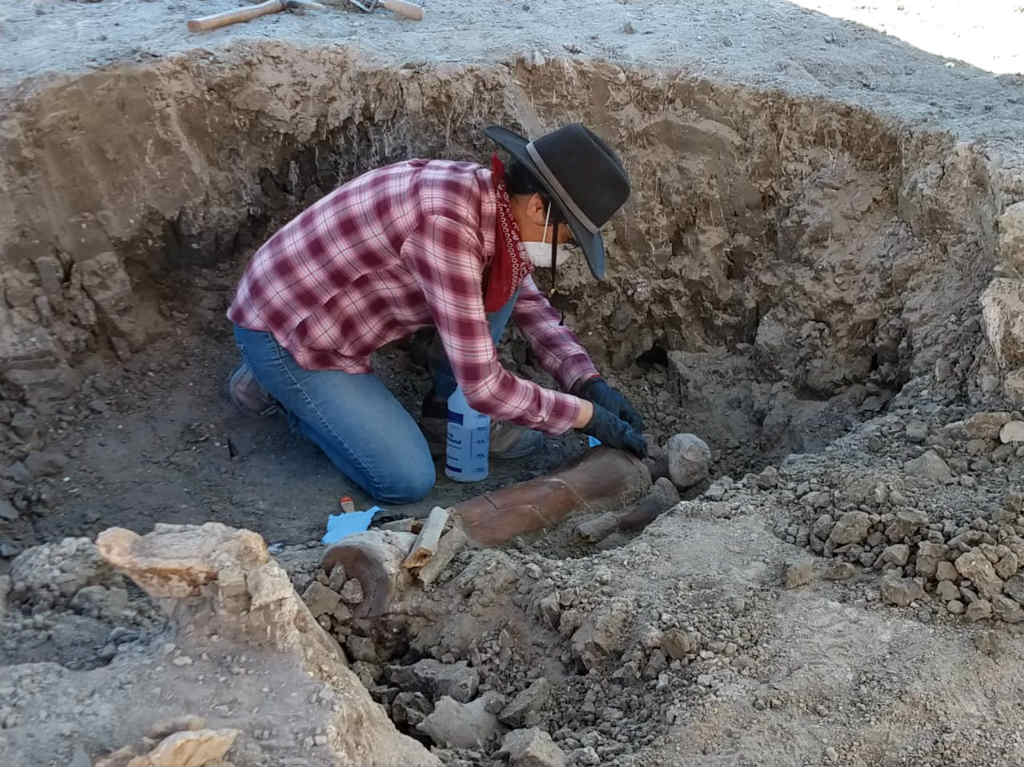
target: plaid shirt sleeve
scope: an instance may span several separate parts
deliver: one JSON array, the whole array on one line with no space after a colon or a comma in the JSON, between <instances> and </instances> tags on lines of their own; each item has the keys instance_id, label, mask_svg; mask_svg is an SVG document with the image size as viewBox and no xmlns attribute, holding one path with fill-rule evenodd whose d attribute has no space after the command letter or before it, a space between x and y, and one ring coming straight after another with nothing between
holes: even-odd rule
<instances>
[{"instance_id":1,"label":"plaid shirt sleeve","mask_svg":"<svg viewBox=\"0 0 1024 767\"><path fill-rule=\"evenodd\" d=\"M491 336L483 304L481 275L483 268L482 243L478 233L467 225L441 216L424 217L420 227L403 244L402 253L421 287L455 376L471 407L498 420L510 422L555 435L571 430L579 411L579 400L573 396L550 390L511 374L501 366Z\"/></svg>"},{"instance_id":2,"label":"plaid shirt sleeve","mask_svg":"<svg viewBox=\"0 0 1024 767\"><path fill-rule=\"evenodd\" d=\"M599 375L590 357L573 332L561 323L561 317L537 287L532 276L528 276L523 282L512 316L517 325L526 337L541 366L556 379L565 391L571 391L576 384Z\"/></svg>"}]
</instances>

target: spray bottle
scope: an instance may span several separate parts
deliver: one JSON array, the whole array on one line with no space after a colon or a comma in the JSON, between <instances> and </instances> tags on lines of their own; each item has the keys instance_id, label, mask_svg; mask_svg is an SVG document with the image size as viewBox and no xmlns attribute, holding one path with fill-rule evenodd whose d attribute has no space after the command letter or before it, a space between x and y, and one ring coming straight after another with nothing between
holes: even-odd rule
<instances>
[{"instance_id":1,"label":"spray bottle","mask_svg":"<svg viewBox=\"0 0 1024 767\"><path fill-rule=\"evenodd\" d=\"M447 401L448 413L445 474L453 480L464 482L475 482L486 478L489 470L488 465L490 426L490 418L470 407L460 387L457 387Z\"/></svg>"}]
</instances>

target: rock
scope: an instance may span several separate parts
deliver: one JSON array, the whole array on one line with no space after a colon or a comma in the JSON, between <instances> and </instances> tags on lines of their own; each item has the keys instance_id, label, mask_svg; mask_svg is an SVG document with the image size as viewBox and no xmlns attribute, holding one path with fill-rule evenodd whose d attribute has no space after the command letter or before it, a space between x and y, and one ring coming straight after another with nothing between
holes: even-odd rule
<instances>
[{"instance_id":1,"label":"rock","mask_svg":"<svg viewBox=\"0 0 1024 767\"><path fill-rule=\"evenodd\" d=\"M923 590L916 580L909 578L890 578L883 578L880 587L880 595L885 602L903 607L910 605L914 601L924 598L925 594Z\"/></svg>"},{"instance_id":2,"label":"rock","mask_svg":"<svg viewBox=\"0 0 1024 767\"><path fill-rule=\"evenodd\" d=\"M828 565L823 574L823 578L827 580L845 580L854 576L858 569L851 563L840 560L835 560Z\"/></svg>"},{"instance_id":3,"label":"rock","mask_svg":"<svg viewBox=\"0 0 1024 767\"><path fill-rule=\"evenodd\" d=\"M327 587L331 590L338 593L340 599L340 593L346 582L348 580L344 566L338 562L333 568L328 576Z\"/></svg>"},{"instance_id":4,"label":"rock","mask_svg":"<svg viewBox=\"0 0 1024 767\"><path fill-rule=\"evenodd\" d=\"M351 669L359 679L363 686L369 689L373 688L382 675L383 670L378 664L357 660L352 663Z\"/></svg>"},{"instance_id":5,"label":"rock","mask_svg":"<svg viewBox=\"0 0 1024 767\"><path fill-rule=\"evenodd\" d=\"M206 720L202 717L194 715L183 715L167 719L159 720L150 726L146 732L146 737L156 740L162 739L172 734L184 731L195 731L202 730L206 725Z\"/></svg>"},{"instance_id":6,"label":"rock","mask_svg":"<svg viewBox=\"0 0 1024 767\"><path fill-rule=\"evenodd\" d=\"M487 693L470 703L461 703L448 696L444 696L439 699L433 712L424 718L416 728L427 735L440 745L452 748L482 749L499 734L501 726L497 718L486 710L489 699L495 693Z\"/></svg>"},{"instance_id":7,"label":"rock","mask_svg":"<svg viewBox=\"0 0 1024 767\"><path fill-rule=\"evenodd\" d=\"M929 577L935 576L938 563L945 560L949 551L949 547L945 544L934 543L929 541L922 541L918 547L918 552L915 566L915 570L918 575Z\"/></svg>"},{"instance_id":8,"label":"rock","mask_svg":"<svg viewBox=\"0 0 1024 767\"><path fill-rule=\"evenodd\" d=\"M905 544L895 544L885 548L876 563L876 566L894 565L901 568L906 564L909 559L910 547Z\"/></svg>"},{"instance_id":9,"label":"rock","mask_svg":"<svg viewBox=\"0 0 1024 767\"><path fill-rule=\"evenodd\" d=\"M28 549L17 556L11 564L12 596L20 601L38 601L41 596L49 594L62 599L69 599L81 589L87 586L101 584L121 585L122 580L102 558L98 549L88 538L66 538L58 543L50 543Z\"/></svg>"},{"instance_id":10,"label":"rock","mask_svg":"<svg viewBox=\"0 0 1024 767\"><path fill-rule=\"evenodd\" d=\"M498 715L499 721L513 728L532 727L542 721L540 712L546 704L551 694L552 686L549 680L545 677L540 677L527 688L519 693Z\"/></svg>"},{"instance_id":11,"label":"rock","mask_svg":"<svg viewBox=\"0 0 1024 767\"><path fill-rule=\"evenodd\" d=\"M991 598L992 607L995 614L998 618L1008 623L1019 623L1024 621L1024 609L1015 601L1003 595L996 595Z\"/></svg>"},{"instance_id":12,"label":"rock","mask_svg":"<svg viewBox=\"0 0 1024 767\"><path fill-rule=\"evenodd\" d=\"M97 618L109 618L116 621L123 615L128 605L128 594L126 590L119 587L109 588L99 585L94 585L81 588L71 600L70 607L77 612Z\"/></svg>"},{"instance_id":13,"label":"rock","mask_svg":"<svg viewBox=\"0 0 1024 767\"><path fill-rule=\"evenodd\" d=\"M1001 428L1011 420L1010 413L1002 411L994 412L979 412L966 419L964 426L964 431L970 439L980 439L993 441L999 438Z\"/></svg>"},{"instance_id":14,"label":"rock","mask_svg":"<svg viewBox=\"0 0 1024 767\"><path fill-rule=\"evenodd\" d=\"M126 270L120 255L110 250L96 254L85 260L76 260L73 269L72 279L80 278L82 288L95 305L98 314L102 319L115 350L122 359L142 346L146 339L146 324L139 321L131 279Z\"/></svg>"},{"instance_id":15,"label":"rock","mask_svg":"<svg viewBox=\"0 0 1024 767\"><path fill-rule=\"evenodd\" d=\"M1014 420L1006 423L1001 429L998 437L1003 444L1010 443L1024 442L1024 421L1018 421Z\"/></svg>"},{"instance_id":16,"label":"rock","mask_svg":"<svg viewBox=\"0 0 1024 767\"><path fill-rule=\"evenodd\" d=\"M953 581L957 579L958 573L952 562L946 561L939 561L936 567L935 574L936 579L940 581Z\"/></svg>"},{"instance_id":17,"label":"rock","mask_svg":"<svg viewBox=\"0 0 1024 767\"><path fill-rule=\"evenodd\" d=\"M1002 580L998 577L992 564L980 549L973 549L957 557L955 561L955 566L960 575L970 580L981 594L986 598L990 598L1001 593L1003 586Z\"/></svg>"},{"instance_id":18,"label":"rock","mask_svg":"<svg viewBox=\"0 0 1024 767\"><path fill-rule=\"evenodd\" d=\"M583 622L572 635L572 650L588 669L593 668L611 654L622 650L625 639L625 628L632 611L632 604L624 598L615 597L600 605L589 615L584 618Z\"/></svg>"},{"instance_id":19,"label":"rock","mask_svg":"<svg viewBox=\"0 0 1024 767\"><path fill-rule=\"evenodd\" d=\"M176 636L195 647L186 655L198 659L215 646L217 653L241 655L257 647L261 662L275 669L274 693L265 700L272 709L275 695L289 696L300 709L304 726L329 731L315 760L333 764L359 763L437 765L439 761L414 740L399 733L347 663L339 645L318 624L259 535L212 522L201 525L158 525L145 537L114 527L98 536L98 549L111 564L123 569L151 596L159 598L176 625ZM195 686L197 699L232 695L231 681L198 675L188 683ZM331 707L312 702L306 708L301 701L311 682L321 686L335 702ZM160 676L145 680L146 684L160 683ZM181 671L175 668L168 671L180 675Z\"/></svg>"},{"instance_id":20,"label":"rock","mask_svg":"<svg viewBox=\"0 0 1024 767\"><path fill-rule=\"evenodd\" d=\"M1019 561L1017 555L1011 551L1006 551L1000 559L995 564L995 570L997 574L1001 579L1005 580L1016 574L1019 568Z\"/></svg>"},{"instance_id":21,"label":"rock","mask_svg":"<svg viewBox=\"0 0 1024 767\"><path fill-rule=\"evenodd\" d=\"M0 498L0 520L11 522L12 521L16 521L20 515L18 511L8 500Z\"/></svg>"},{"instance_id":22,"label":"rock","mask_svg":"<svg viewBox=\"0 0 1024 767\"><path fill-rule=\"evenodd\" d=\"M832 516L828 514L821 514L815 521L812 526L811 531L812 535L822 540L826 540L830 535L834 522Z\"/></svg>"},{"instance_id":23,"label":"rock","mask_svg":"<svg viewBox=\"0 0 1024 767\"><path fill-rule=\"evenodd\" d=\"M332 613L338 605L341 599L340 595L314 579L304 592L302 598L314 617Z\"/></svg>"},{"instance_id":24,"label":"rock","mask_svg":"<svg viewBox=\"0 0 1024 767\"><path fill-rule=\"evenodd\" d=\"M445 664L433 659L427 658L409 666L391 666L388 671L391 682L402 689L420 691L433 700L446 696L463 703L469 702L476 695L480 681L479 673L464 661L454 664Z\"/></svg>"},{"instance_id":25,"label":"rock","mask_svg":"<svg viewBox=\"0 0 1024 767\"><path fill-rule=\"evenodd\" d=\"M345 639L345 646L349 655L353 661L361 661L369 663L377 663L379 660L375 644L372 639L351 634Z\"/></svg>"},{"instance_id":26,"label":"rock","mask_svg":"<svg viewBox=\"0 0 1024 767\"><path fill-rule=\"evenodd\" d=\"M949 601L946 606L948 611L952 614L958 615L963 613L965 609L963 602L958 599Z\"/></svg>"},{"instance_id":27,"label":"rock","mask_svg":"<svg viewBox=\"0 0 1024 767\"><path fill-rule=\"evenodd\" d=\"M694 434L675 434L668 442L666 448L668 454L669 472L671 480L680 490L688 488L708 478L711 459L711 451L707 444Z\"/></svg>"},{"instance_id":28,"label":"rock","mask_svg":"<svg viewBox=\"0 0 1024 767\"><path fill-rule=\"evenodd\" d=\"M125 746L95 761L94 767L126 767L130 761L139 757L135 749L131 746Z\"/></svg>"},{"instance_id":29,"label":"rock","mask_svg":"<svg viewBox=\"0 0 1024 767\"><path fill-rule=\"evenodd\" d=\"M124 571L153 597L180 599L199 595L201 587L217 580L220 568L239 561L248 567L270 560L265 544L259 535L250 531L236 530L213 522L200 526L156 524L153 533L144 537L123 528L109 528L96 539L99 551L107 561Z\"/></svg>"},{"instance_id":30,"label":"rock","mask_svg":"<svg viewBox=\"0 0 1024 767\"><path fill-rule=\"evenodd\" d=\"M6 615L8 595L11 587L11 579L9 575L0 575L0 620Z\"/></svg>"},{"instance_id":31,"label":"rock","mask_svg":"<svg viewBox=\"0 0 1024 767\"><path fill-rule=\"evenodd\" d=\"M896 513L896 518L886 529L885 535L891 542L895 543L899 542L912 535L923 526L928 524L928 519L927 515L921 512L910 510L901 510Z\"/></svg>"},{"instance_id":32,"label":"rock","mask_svg":"<svg viewBox=\"0 0 1024 767\"><path fill-rule=\"evenodd\" d=\"M907 462L904 466L905 471L909 474L926 478L939 483L947 484L953 481L952 473L946 463L934 450L928 450L920 457Z\"/></svg>"},{"instance_id":33,"label":"rock","mask_svg":"<svg viewBox=\"0 0 1024 767\"><path fill-rule=\"evenodd\" d=\"M759 489L766 490L772 489L778 486L779 478L778 470L773 466L767 466L760 474L756 475L755 483Z\"/></svg>"},{"instance_id":34,"label":"rock","mask_svg":"<svg viewBox=\"0 0 1024 767\"><path fill-rule=\"evenodd\" d=\"M563 751L553 741L547 732L536 728L514 730L506 735L502 742L498 755L507 755L511 767L566 767L566 758Z\"/></svg>"},{"instance_id":35,"label":"rock","mask_svg":"<svg viewBox=\"0 0 1024 767\"><path fill-rule=\"evenodd\" d=\"M965 446L966 452L971 456L981 456L989 454L993 443L989 440L985 439L972 439L967 442Z\"/></svg>"},{"instance_id":36,"label":"rock","mask_svg":"<svg viewBox=\"0 0 1024 767\"><path fill-rule=\"evenodd\" d=\"M661 646L668 656L675 660L682 660L689 656L697 653L698 646L696 637L689 633L679 629L669 629L663 633Z\"/></svg>"},{"instance_id":37,"label":"rock","mask_svg":"<svg viewBox=\"0 0 1024 767\"><path fill-rule=\"evenodd\" d=\"M831 532L828 540L834 547L858 543L864 540L867 536L872 523L869 515L862 511L850 511L843 514L836 523Z\"/></svg>"},{"instance_id":38,"label":"rock","mask_svg":"<svg viewBox=\"0 0 1024 767\"><path fill-rule=\"evenodd\" d=\"M787 589L792 589L812 583L817 578L816 570L814 562L801 562L787 565L784 574L784 587Z\"/></svg>"},{"instance_id":39,"label":"rock","mask_svg":"<svg viewBox=\"0 0 1024 767\"><path fill-rule=\"evenodd\" d=\"M975 622L992 617L993 610L992 605L988 600L980 599L972 602L966 607L966 616L970 621Z\"/></svg>"},{"instance_id":40,"label":"rock","mask_svg":"<svg viewBox=\"0 0 1024 767\"><path fill-rule=\"evenodd\" d=\"M998 244L999 255L1004 261L1009 263L1018 271L1024 271L1024 200L1008 206L997 220L999 233Z\"/></svg>"},{"instance_id":41,"label":"rock","mask_svg":"<svg viewBox=\"0 0 1024 767\"><path fill-rule=\"evenodd\" d=\"M561 614L561 606L559 602L559 596L556 591L546 595L537 602L537 611L539 616L546 625L551 628L557 628Z\"/></svg>"},{"instance_id":42,"label":"rock","mask_svg":"<svg viewBox=\"0 0 1024 767\"><path fill-rule=\"evenodd\" d=\"M359 580L352 578L345 582L340 593L340 597L342 601L349 605L358 605L364 601L364 593L363 588Z\"/></svg>"},{"instance_id":43,"label":"rock","mask_svg":"<svg viewBox=\"0 0 1024 767\"><path fill-rule=\"evenodd\" d=\"M183 731L169 735L148 753L137 757L128 762L127 767L198 767L221 763L224 756L234 743L241 731L234 729L210 730Z\"/></svg>"},{"instance_id":44,"label":"rock","mask_svg":"<svg viewBox=\"0 0 1024 767\"><path fill-rule=\"evenodd\" d=\"M1024 575L1018 574L1008 579L1004 585L1004 593L1012 598L1019 603L1024 604Z\"/></svg>"},{"instance_id":45,"label":"rock","mask_svg":"<svg viewBox=\"0 0 1024 767\"><path fill-rule=\"evenodd\" d=\"M942 600L947 602L959 599L960 598L960 594L959 590L954 583L948 580L941 580L936 588L936 593Z\"/></svg>"},{"instance_id":46,"label":"rock","mask_svg":"<svg viewBox=\"0 0 1024 767\"><path fill-rule=\"evenodd\" d=\"M67 463L67 458L62 454L54 452L33 452L26 457L24 462L26 467L33 477L42 477L59 475L64 469Z\"/></svg>"},{"instance_id":47,"label":"rock","mask_svg":"<svg viewBox=\"0 0 1024 767\"><path fill-rule=\"evenodd\" d=\"M596 767L601 764L601 759L592 745L587 747L574 750L570 755L573 764L577 764L586 767Z\"/></svg>"},{"instance_id":48,"label":"rock","mask_svg":"<svg viewBox=\"0 0 1024 767\"><path fill-rule=\"evenodd\" d=\"M928 431L928 426L924 422L915 420L908 422L905 428L905 433L909 441L916 444L923 443L927 437Z\"/></svg>"},{"instance_id":49,"label":"rock","mask_svg":"<svg viewBox=\"0 0 1024 767\"><path fill-rule=\"evenodd\" d=\"M720 501L727 495L727 488L722 484L714 481L704 493L703 497L707 498L712 501Z\"/></svg>"},{"instance_id":50,"label":"rock","mask_svg":"<svg viewBox=\"0 0 1024 767\"><path fill-rule=\"evenodd\" d=\"M1008 372L1005 376L1003 383L1003 390L1008 400L1018 406L1024 404L1024 369L1019 369Z\"/></svg>"},{"instance_id":51,"label":"rock","mask_svg":"<svg viewBox=\"0 0 1024 767\"><path fill-rule=\"evenodd\" d=\"M397 725L406 725L414 727L420 724L423 720L432 710L432 704L421 692L402 691L397 694L391 706L391 718Z\"/></svg>"},{"instance_id":52,"label":"rock","mask_svg":"<svg viewBox=\"0 0 1024 767\"><path fill-rule=\"evenodd\" d=\"M812 491L801 498L802 503L812 509L818 509L826 507L831 504L832 498L831 493L827 491Z\"/></svg>"}]
</instances>

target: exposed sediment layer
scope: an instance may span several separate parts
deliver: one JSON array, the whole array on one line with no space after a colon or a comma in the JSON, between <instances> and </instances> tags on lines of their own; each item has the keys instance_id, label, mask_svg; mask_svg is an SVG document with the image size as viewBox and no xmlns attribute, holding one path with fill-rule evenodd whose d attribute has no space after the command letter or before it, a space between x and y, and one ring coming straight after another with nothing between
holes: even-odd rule
<instances>
[{"instance_id":1,"label":"exposed sediment layer","mask_svg":"<svg viewBox=\"0 0 1024 767\"><path fill-rule=\"evenodd\" d=\"M310 49L297 56L284 44L247 45L96 72L32 91L5 119L0 177L11 192L1 203L5 331L0 350L7 396L36 399L59 396L73 384L75 364L110 347L125 358L167 327L175 313L214 299L201 267L242 260L272 229L337 184L368 168L414 155L483 160L491 150L480 130L495 121L533 132L572 119L583 119L621 149L635 187L633 197L609 232L610 279L595 284L578 268L566 276L567 315L601 363L622 367L649 351L730 357L730 377L787 383L798 393L826 399L857 382L891 388L980 340L977 303L997 258L996 218L1008 204L998 160L945 134L916 133L855 107L708 81L676 71L627 70L607 63L554 61L539 69L507 65L390 70L367 68L342 49ZM961 385L974 359L957 353L949 378ZM673 386L685 402L691 381L685 374ZM757 410L758 396L749 392L744 408Z\"/></svg>"}]
</instances>

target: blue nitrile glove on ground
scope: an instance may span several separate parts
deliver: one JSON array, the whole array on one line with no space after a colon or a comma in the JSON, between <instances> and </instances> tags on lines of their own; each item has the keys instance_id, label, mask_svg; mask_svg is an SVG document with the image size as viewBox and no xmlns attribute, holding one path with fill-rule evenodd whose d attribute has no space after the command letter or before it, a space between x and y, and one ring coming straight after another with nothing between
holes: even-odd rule
<instances>
[{"instance_id":1,"label":"blue nitrile glove on ground","mask_svg":"<svg viewBox=\"0 0 1024 767\"><path fill-rule=\"evenodd\" d=\"M326 532L321 541L324 544L332 544L352 534L364 531L368 529L375 514L381 510L378 506L374 506L369 509L362 511L355 511L338 515L329 515L326 527Z\"/></svg>"},{"instance_id":2,"label":"blue nitrile glove on ground","mask_svg":"<svg viewBox=\"0 0 1024 767\"><path fill-rule=\"evenodd\" d=\"M629 424L637 432L642 433L644 429L643 419L626 397L618 390L610 386L601 377L595 377L585 382L579 389L579 396L606 409L613 415Z\"/></svg>"},{"instance_id":3,"label":"blue nitrile glove on ground","mask_svg":"<svg viewBox=\"0 0 1024 767\"><path fill-rule=\"evenodd\" d=\"M620 449L628 450L641 458L646 457L647 447L645 438L629 424L598 404L593 404L594 412L590 421L581 429L584 433L597 438L605 445Z\"/></svg>"}]
</instances>

